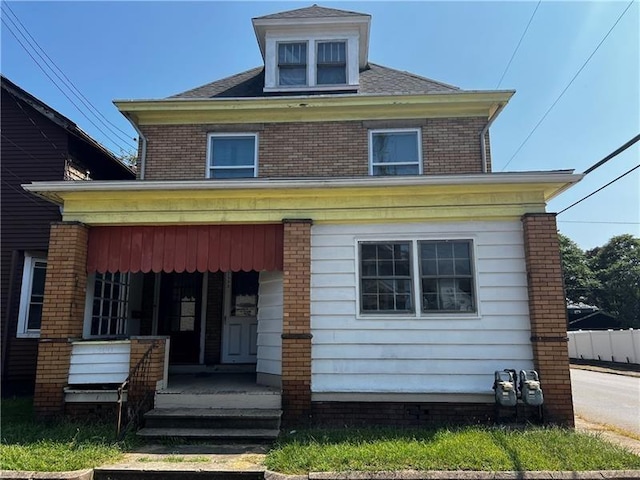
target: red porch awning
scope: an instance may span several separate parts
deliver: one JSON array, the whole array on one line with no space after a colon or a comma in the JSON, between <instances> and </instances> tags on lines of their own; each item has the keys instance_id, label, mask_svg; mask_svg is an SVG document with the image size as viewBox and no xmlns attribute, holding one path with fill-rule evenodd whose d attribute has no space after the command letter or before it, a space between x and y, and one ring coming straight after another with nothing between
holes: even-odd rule
<instances>
[{"instance_id":1,"label":"red porch awning","mask_svg":"<svg viewBox=\"0 0 640 480\"><path fill-rule=\"evenodd\" d=\"M169 272L244 271L283 270L283 226L279 224L254 224L252 225L197 225L175 226L104 226L92 227L89 232L87 267L88 273L123 272Z\"/></svg>"}]
</instances>

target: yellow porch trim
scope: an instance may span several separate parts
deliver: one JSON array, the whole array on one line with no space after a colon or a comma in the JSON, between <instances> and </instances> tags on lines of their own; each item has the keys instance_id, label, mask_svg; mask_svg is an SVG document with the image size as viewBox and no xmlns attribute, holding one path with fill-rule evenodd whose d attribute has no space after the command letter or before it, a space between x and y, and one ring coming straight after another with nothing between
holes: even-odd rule
<instances>
[{"instance_id":1,"label":"yellow porch trim","mask_svg":"<svg viewBox=\"0 0 640 480\"><path fill-rule=\"evenodd\" d=\"M326 188L274 188L259 190L250 189L172 190L135 190L126 192L115 190L57 192L58 198L64 202L63 220L81 222L89 225L140 224L156 225L185 223L190 224L247 223L279 222L284 218L311 218L317 223L336 223L387 222L510 219L518 218L526 213L545 212L546 189L557 191L565 184L546 185L534 184L502 184L494 185L382 186Z\"/></svg>"},{"instance_id":2,"label":"yellow porch trim","mask_svg":"<svg viewBox=\"0 0 640 480\"><path fill-rule=\"evenodd\" d=\"M455 117L491 117L500 105L506 104L514 93L513 91L462 91L453 93L442 93L423 95L357 95L282 97L227 99L223 98L205 99L125 100L115 100L115 105L138 125L224 123L260 123L367 120Z\"/></svg>"}]
</instances>

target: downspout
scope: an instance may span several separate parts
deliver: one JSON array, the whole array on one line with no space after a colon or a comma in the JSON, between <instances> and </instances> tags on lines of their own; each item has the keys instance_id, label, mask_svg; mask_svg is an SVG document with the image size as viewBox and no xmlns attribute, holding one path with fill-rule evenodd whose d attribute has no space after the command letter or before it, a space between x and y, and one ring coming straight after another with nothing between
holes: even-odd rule
<instances>
[{"instance_id":1,"label":"downspout","mask_svg":"<svg viewBox=\"0 0 640 480\"><path fill-rule=\"evenodd\" d=\"M507 104L503 102L497 109L489 119L487 123L483 129L480 135L481 158L482 160L482 173L487 173L487 167L486 144L485 136L494 121Z\"/></svg>"},{"instance_id":2,"label":"downspout","mask_svg":"<svg viewBox=\"0 0 640 480\"><path fill-rule=\"evenodd\" d=\"M145 178L146 159L147 145L147 140L137 125L129 115L129 114L123 112L123 114L131 124L137 133L141 142L140 157L138 160L139 170L139 180L144 180Z\"/></svg>"}]
</instances>

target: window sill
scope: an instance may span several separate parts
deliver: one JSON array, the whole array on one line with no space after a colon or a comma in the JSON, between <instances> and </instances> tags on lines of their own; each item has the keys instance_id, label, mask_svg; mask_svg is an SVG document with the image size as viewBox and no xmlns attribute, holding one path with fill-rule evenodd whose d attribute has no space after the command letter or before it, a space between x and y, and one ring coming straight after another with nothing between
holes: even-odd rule
<instances>
[{"instance_id":1,"label":"window sill","mask_svg":"<svg viewBox=\"0 0 640 480\"><path fill-rule=\"evenodd\" d=\"M356 91L359 87L359 84L343 84L339 85L309 85L305 86L283 87L282 86L276 87L264 87L263 91L266 93L297 92L322 91L337 91L352 90Z\"/></svg>"},{"instance_id":2,"label":"window sill","mask_svg":"<svg viewBox=\"0 0 640 480\"><path fill-rule=\"evenodd\" d=\"M17 332L16 334L16 338L32 338L36 339L40 338L40 331L36 331L38 332Z\"/></svg>"},{"instance_id":3,"label":"window sill","mask_svg":"<svg viewBox=\"0 0 640 480\"><path fill-rule=\"evenodd\" d=\"M391 313L371 314L356 314L356 320L372 320L391 321L422 320L426 321L439 320L445 320L449 321L454 320L480 320L482 317L478 312L468 313L469 314L455 313L411 314L395 314Z\"/></svg>"}]
</instances>

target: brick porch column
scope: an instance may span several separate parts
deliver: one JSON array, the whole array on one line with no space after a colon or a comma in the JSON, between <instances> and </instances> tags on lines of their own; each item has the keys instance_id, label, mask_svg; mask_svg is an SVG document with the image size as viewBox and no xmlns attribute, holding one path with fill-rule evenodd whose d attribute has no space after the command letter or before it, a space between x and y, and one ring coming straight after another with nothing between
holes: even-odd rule
<instances>
[{"instance_id":1,"label":"brick porch column","mask_svg":"<svg viewBox=\"0 0 640 480\"><path fill-rule=\"evenodd\" d=\"M283 301L282 366L282 387L283 421L285 425L305 424L309 419L311 408L311 330L310 325L311 229L312 221L308 219L296 220L284 219L283 267L284 271L283 286Z\"/></svg>"},{"instance_id":2,"label":"brick porch column","mask_svg":"<svg viewBox=\"0 0 640 480\"><path fill-rule=\"evenodd\" d=\"M545 400L545 415L547 421L573 427L574 421L568 352L568 342L565 298L558 237L555 214L542 213L540 214L527 214L522 217L524 236L525 259L527 267L530 321L531 325L531 338L535 368L539 373Z\"/></svg>"},{"instance_id":3,"label":"brick porch column","mask_svg":"<svg viewBox=\"0 0 640 480\"><path fill-rule=\"evenodd\" d=\"M34 400L34 412L40 416L62 414L64 410L64 398L63 389L67 384L71 351L70 339L82 337L83 329L86 285L87 280L86 263L89 227L77 222L56 222L51 225L50 239L48 253L44 300L38 354Z\"/></svg>"}]
</instances>

